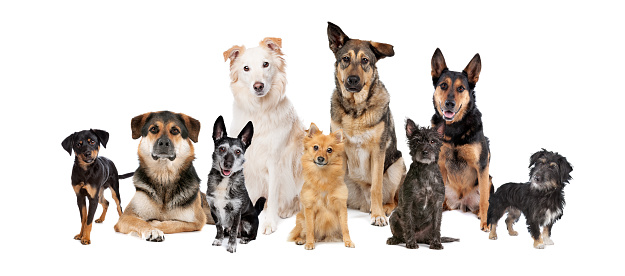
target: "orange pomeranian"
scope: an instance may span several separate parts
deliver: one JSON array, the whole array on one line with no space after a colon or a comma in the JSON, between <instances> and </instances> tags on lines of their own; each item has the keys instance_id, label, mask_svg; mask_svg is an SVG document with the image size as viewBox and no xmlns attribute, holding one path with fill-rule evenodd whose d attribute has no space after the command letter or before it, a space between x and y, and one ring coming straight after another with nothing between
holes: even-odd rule
<instances>
[{"instance_id":1,"label":"orange pomeranian","mask_svg":"<svg viewBox=\"0 0 625 276\"><path fill-rule=\"evenodd\" d=\"M346 247L354 248L355 246L350 237L347 222L347 204L348 190L344 182L344 154L343 133L341 129L325 136L313 122L304 139L305 150L301 160L302 164L304 183L300 194L301 208L296 217L296 225L289 235L287 241L293 241L299 245L305 244L305 250L315 249L315 241L343 241Z\"/></svg>"}]
</instances>

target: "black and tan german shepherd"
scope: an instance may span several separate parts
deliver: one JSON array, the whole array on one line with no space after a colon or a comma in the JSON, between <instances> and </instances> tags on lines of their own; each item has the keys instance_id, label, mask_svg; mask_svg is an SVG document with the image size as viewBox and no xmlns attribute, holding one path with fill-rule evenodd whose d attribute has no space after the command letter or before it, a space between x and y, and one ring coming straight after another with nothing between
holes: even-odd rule
<instances>
[{"instance_id":1,"label":"black and tan german shepherd","mask_svg":"<svg viewBox=\"0 0 625 276\"><path fill-rule=\"evenodd\" d=\"M393 118L389 107L390 95L379 79L376 64L380 59L394 55L393 45L350 38L336 25L328 22L327 32L329 41L329 46L335 56L335 81L336 87L331 98L331 132L342 129L345 135L346 172L345 181L349 191L347 204L349 208L359 209L364 212L371 212L371 225L384 226L388 224L387 217L397 205L396 192L406 173L406 168L401 153L398 149Z\"/></svg>"},{"instance_id":2,"label":"black and tan german shepherd","mask_svg":"<svg viewBox=\"0 0 625 276\"><path fill-rule=\"evenodd\" d=\"M462 72L449 71L441 50L437 48L431 60L431 72L434 88L433 102L435 113L431 120L432 126L444 137L439 157L439 167L445 183L445 195L444 210L450 210L459 209L463 211L470 211L476 214L480 220L480 228L484 231L488 231L486 220L489 203L489 197L493 188L489 173L490 152L488 138L484 135L481 114L476 105L474 88L478 80L481 69L481 59L477 53Z\"/></svg>"}]
</instances>

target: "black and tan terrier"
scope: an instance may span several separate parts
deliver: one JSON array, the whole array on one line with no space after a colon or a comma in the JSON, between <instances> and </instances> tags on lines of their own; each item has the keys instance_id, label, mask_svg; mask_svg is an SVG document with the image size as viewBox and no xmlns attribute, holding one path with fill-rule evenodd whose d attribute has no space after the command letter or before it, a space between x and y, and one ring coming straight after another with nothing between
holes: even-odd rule
<instances>
[{"instance_id":1,"label":"black and tan terrier","mask_svg":"<svg viewBox=\"0 0 625 276\"><path fill-rule=\"evenodd\" d=\"M390 217L390 225L393 236L387 240L387 244L394 245L405 242L408 249L418 249L418 243L428 243L430 249L443 249L442 242L460 241L454 238L441 237L440 232L443 202L445 198L445 189L442 177L437 163L440 149L442 143L439 135L434 129L419 127L412 120L407 119L406 130L412 163L404 181L399 190L399 202L397 207Z\"/></svg>"}]
</instances>

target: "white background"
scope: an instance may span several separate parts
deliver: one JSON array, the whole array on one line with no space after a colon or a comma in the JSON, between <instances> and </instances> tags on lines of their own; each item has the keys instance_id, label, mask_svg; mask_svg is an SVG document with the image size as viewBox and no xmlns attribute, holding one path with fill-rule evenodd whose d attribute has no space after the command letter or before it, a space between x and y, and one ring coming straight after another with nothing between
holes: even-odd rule
<instances>
[{"instance_id":1,"label":"white background","mask_svg":"<svg viewBox=\"0 0 625 276\"><path fill-rule=\"evenodd\" d=\"M417 273L468 274L568 272L619 274L622 245L623 150L622 146L623 76L623 7L615 2L526 2L522 4L453 2L409 3L389 1L292 1L288 2L196 1L7 1L0 3L0 111L3 117L0 216L1 275L55 272L71 275L186 274L234 273L238 275L359 273L375 274ZM481 54L482 70L476 89L478 105L483 114L484 130L491 142L491 172L495 185L528 180L528 156L543 148L564 154L574 166L573 179L565 190L567 203L563 218L552 228L555 245L536 251L522 219L517 225L518 237L509 237L501 226L498 241L490 241L474 215L456 211L444 213L441 234L462 239L440 251L429 250L426 244L415 250L385 244L391 229L369 226L369 214L349 211L349 227L356 249L343 248L342 243L319 244L313 252L285 241L295 223L293 218L280 221L276 233L238 247L236 255L211 245L216 229L208 224L201 232L168 235L163 243L152 243L113 232L118 216L109 192L104 193L112 205L105 222L92 226L92 244L86 247L71 238L80 231L80 220L69 178L73 160L59 145L72 132L95 127L110 132L109 144L100 154L113 160L121 174L137 169L137 140L131 140L130 119L145 112L167 110L186 113L202 122L195 163L205 191L213 147L210 130L217 116L223 115L229 127L232 116L232 97L229 86L228 67L221 54L233 45L256 46L265 36L282 37L288 76L287 93L306 127L313 121L324 131L329 131L329 103L334 84L333 55L329 49L326 33L327 21L338 24L349 37L394 44L396 55L378 62L380 77L391 94L391 107L396 123L400 150L408 157L403 121L407 117L425 126L433 114L430 60L435 48L440 47L451 70L461 71L476 52ZM123 208L135 192L130 179L120 182Z\"/></svg>"}]
</instances>

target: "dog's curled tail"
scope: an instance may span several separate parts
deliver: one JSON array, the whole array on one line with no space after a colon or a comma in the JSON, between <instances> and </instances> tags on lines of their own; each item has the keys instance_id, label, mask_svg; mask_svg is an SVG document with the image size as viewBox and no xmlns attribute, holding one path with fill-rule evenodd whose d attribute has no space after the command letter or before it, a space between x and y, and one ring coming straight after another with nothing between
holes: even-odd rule
<instances>
[{"instance_id":1,"label":"dog's curled tail","mask_svg":"<svg viewBox=\"0 0 625 276\"><path fill-rule=\"evenodd\" d=\"M264 208L265 202L266 202L266 198L262 197L260 197L256 202L254 206L255 209L258 216L261 213Z\"/></svg>"},{"instance_id":2,"label":"dog's curled tail","mask_svg":"<svg viewBox=\"0 0 625 276\"><path fill-rule=\"evenodd\" d=\"M119 174L119 179L125 179L133 176L134 174L134 172L130 172L132 173L128 173L120 175Z\"/></svg>"},{"instance_id":3,"label":"dog's curled tail","mask_svg":"<svg viewBox=\"0 0 625 276\"><path fill-rule=\"evenodd\" d=\"M447 243L460 241L460 239L448 237L441 237L441 243Z\"/></svg>"}]
</instances>

